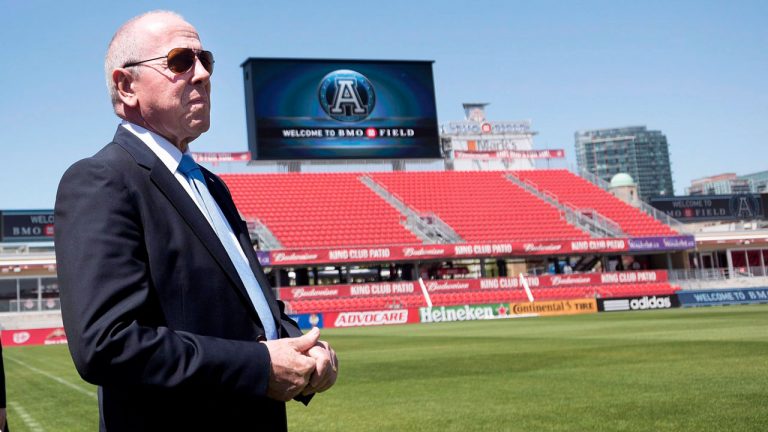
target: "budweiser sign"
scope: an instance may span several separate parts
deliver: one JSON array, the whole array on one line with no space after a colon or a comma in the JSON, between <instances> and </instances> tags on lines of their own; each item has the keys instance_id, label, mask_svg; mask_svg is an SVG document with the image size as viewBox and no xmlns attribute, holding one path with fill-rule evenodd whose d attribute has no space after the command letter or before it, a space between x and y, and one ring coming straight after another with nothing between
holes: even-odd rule
<instances>
[{"instance_id":1,"label":"budweiser sign","mask_svg":"<svg viewBox=\"0 0 768 432\"><path fill-rule=\"evenodd\" d=\"M422 247L418 248L411 247L403 248L403 253L405 257L435 256L441 256L445 254L445 249L441 248L426 248Z\"/></svg>"},{"instance_id":2,"label":"budweiser sign","mask_svg":"<svg viewBox=\"0 0 768 432\"><path fill-rule=\"evenodd\" d=\"M554 286L565 285L569 285L588 284L592 283L592 278L588 276L551 276L551 284Z\"/></svg>"},{"instance_id":3,"label":"budweiser sign","mask_svg":"<svg viewBox=\"0 0 768 432\"><path fill-rule=\"evenodd\" d=\"M370 326L397 324L404 324L408 322L408 309L400 309L402 310L380 311L352 312L345 312L339 313L334 323L335 327L347 327Z\"/></svg>"},{"instance_id":4,"label":"budweiser sign","mask_svg":"<svg viewBox=\"0 0 768 432\"><path fill-rule=\"evenodd\" d=\"M438 291L443 290L466 290L470 289L470 281L431 281L426 283L427 289L430 292Z\"/></svg>"},{"instance_id":5,"label":"budweiser sign","mask_svg":"<svg viewBox=\"0 0 768 432\"><path fill-rule=\"evenodd\" d=\"M335 288L295 288L291 290L292 298L295 299L305 298L324 297L334 297L339 295L339 290Z\"/></svg>"},{"instance_id":6,"label":"budweiser sign","mask_svg":"<svg viewBox=\"0 0 768 432\"><path fill-rule=\"evenodd\" d=\"M279 252L274 254L272 262L277 263L289 261L299 261L318 260L318 254L314 253L291 253Z\"/></svg>"},{"instance_id":7,"label":"budweiser sign","mask_svg":"<svg viewBox=\"0 0 768 432\"><path fill-rule=\"evenodd\" d=\"M526 243L522 246L525 252L556 252L561 250L563 246L562 244L544 244Z\"/></svg>"}]
</instances>

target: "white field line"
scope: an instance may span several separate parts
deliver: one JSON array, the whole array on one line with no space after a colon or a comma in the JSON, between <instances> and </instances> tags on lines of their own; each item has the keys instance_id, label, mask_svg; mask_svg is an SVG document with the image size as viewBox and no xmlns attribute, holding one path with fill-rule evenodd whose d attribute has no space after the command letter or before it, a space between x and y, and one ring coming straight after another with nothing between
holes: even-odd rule
<instances>
[{"instance_id":1,"label":"white field line","mask_svg":"<svg viewBox=\"0 0 768 432\"><path fill-rule=\"evenodd\" d=\"M34 420L34 419L21 405L14 401L9 401L8 405L27 427L31 432L45 432L41 425Z\"/></svg>"},{"instance_id":2,"label":"white field line","mask_svg":"<svg viewBox=\"0 0 768 432\"><path fill-rule=\"evenodd\" d=\"M4 358L22 366L30 370L46 377L57 382L78 392L91 397L97 400L97 395L95 392L87 390L81 387L49 373L35 367L29 365L15 358L6 355Z\"/></svg>"}]
</instances>

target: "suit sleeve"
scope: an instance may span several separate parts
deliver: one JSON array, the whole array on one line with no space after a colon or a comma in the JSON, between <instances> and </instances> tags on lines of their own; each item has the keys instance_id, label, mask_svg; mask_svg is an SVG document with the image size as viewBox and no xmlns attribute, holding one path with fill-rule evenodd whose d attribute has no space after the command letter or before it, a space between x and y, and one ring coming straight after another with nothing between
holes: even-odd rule
<instances>
[{"instance_id":1,"label":"suit sleeve","mask_svg":"<svg viewBox=\"0 0 768 432\"><path fill-rule=\"evenodd\" d=\"M280 317L282 327L284 331L288 337L299 337L303 335L303 333L300 329L297 323L286 314L284 310L285 306L284 302L278 300L279 307L281 316Z\"/></svg>"},{"instance_id":2,"label":"suit sleeve","mask_svg":"<svg viewBox=\"0 0 768 432\"><path fill-rule=\"evenodd\" d=\"M86 381L99 385L137 385L164 388L186 388L257 397L265 396L269 378L270 361L267 347L257 342L230 340L171 330L160 322L152 322L153 315L146 310L147 301L152 295L149 274L149 265L137 200L127 189L122 174L103 161L91 158L78 162L65 173L60 183L55 206L55 240L63 319L71 353L77 370Z\"/></svg>"}]
</instances>

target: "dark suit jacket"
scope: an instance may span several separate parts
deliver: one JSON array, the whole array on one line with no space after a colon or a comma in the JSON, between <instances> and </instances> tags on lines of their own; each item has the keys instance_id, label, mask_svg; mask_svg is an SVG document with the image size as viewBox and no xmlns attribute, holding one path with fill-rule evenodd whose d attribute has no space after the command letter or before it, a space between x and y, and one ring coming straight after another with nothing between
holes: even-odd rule
<instances>
[{"instance_id":1,"label":"dark suit jacket","mask_svg":"<svg viewBox=\"0 0 768 432\"><path fill-rule=\"evenodd\" d=\"M101 431L182 431L286 430L285 404L265 397L271 364L266 346L258 342L264 334L261 322L228 255L202 213L164 164L141 140L120 126L113 141L94 156L77 162L64 175L59 186L55 209L55 240L63 319L74 364L84 380L98 385ZM251 246L245 223L241 220L225 184L217 177L203 168L208 188L222 209L247 256L266 297L282 337L302 335L295 322L284 314L282 302L276 301Z\"/></svg>"}]
</instances>

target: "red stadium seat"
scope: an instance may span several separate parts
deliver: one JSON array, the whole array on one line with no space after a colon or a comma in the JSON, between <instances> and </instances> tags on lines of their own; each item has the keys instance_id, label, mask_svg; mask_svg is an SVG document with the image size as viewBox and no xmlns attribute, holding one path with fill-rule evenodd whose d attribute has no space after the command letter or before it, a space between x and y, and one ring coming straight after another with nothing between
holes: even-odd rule
<instances>
[{"instance_id":1,"label":"red stadium seat","mask_svg":"<svg viewBox=\"0 0 768 432\"><path fill-rule=\"evenodd\" d=\"M532 183L540 190L555 196L562 204L569 204L578 209L591 209L596 211L601 215L617 223L626 234L639 237L648 236L673 235L678 234L669 227L634 207L615 197L610 193L582 178L566 170L530 170L511 172L520 179Z\"/></svg>"}]
</instances>

